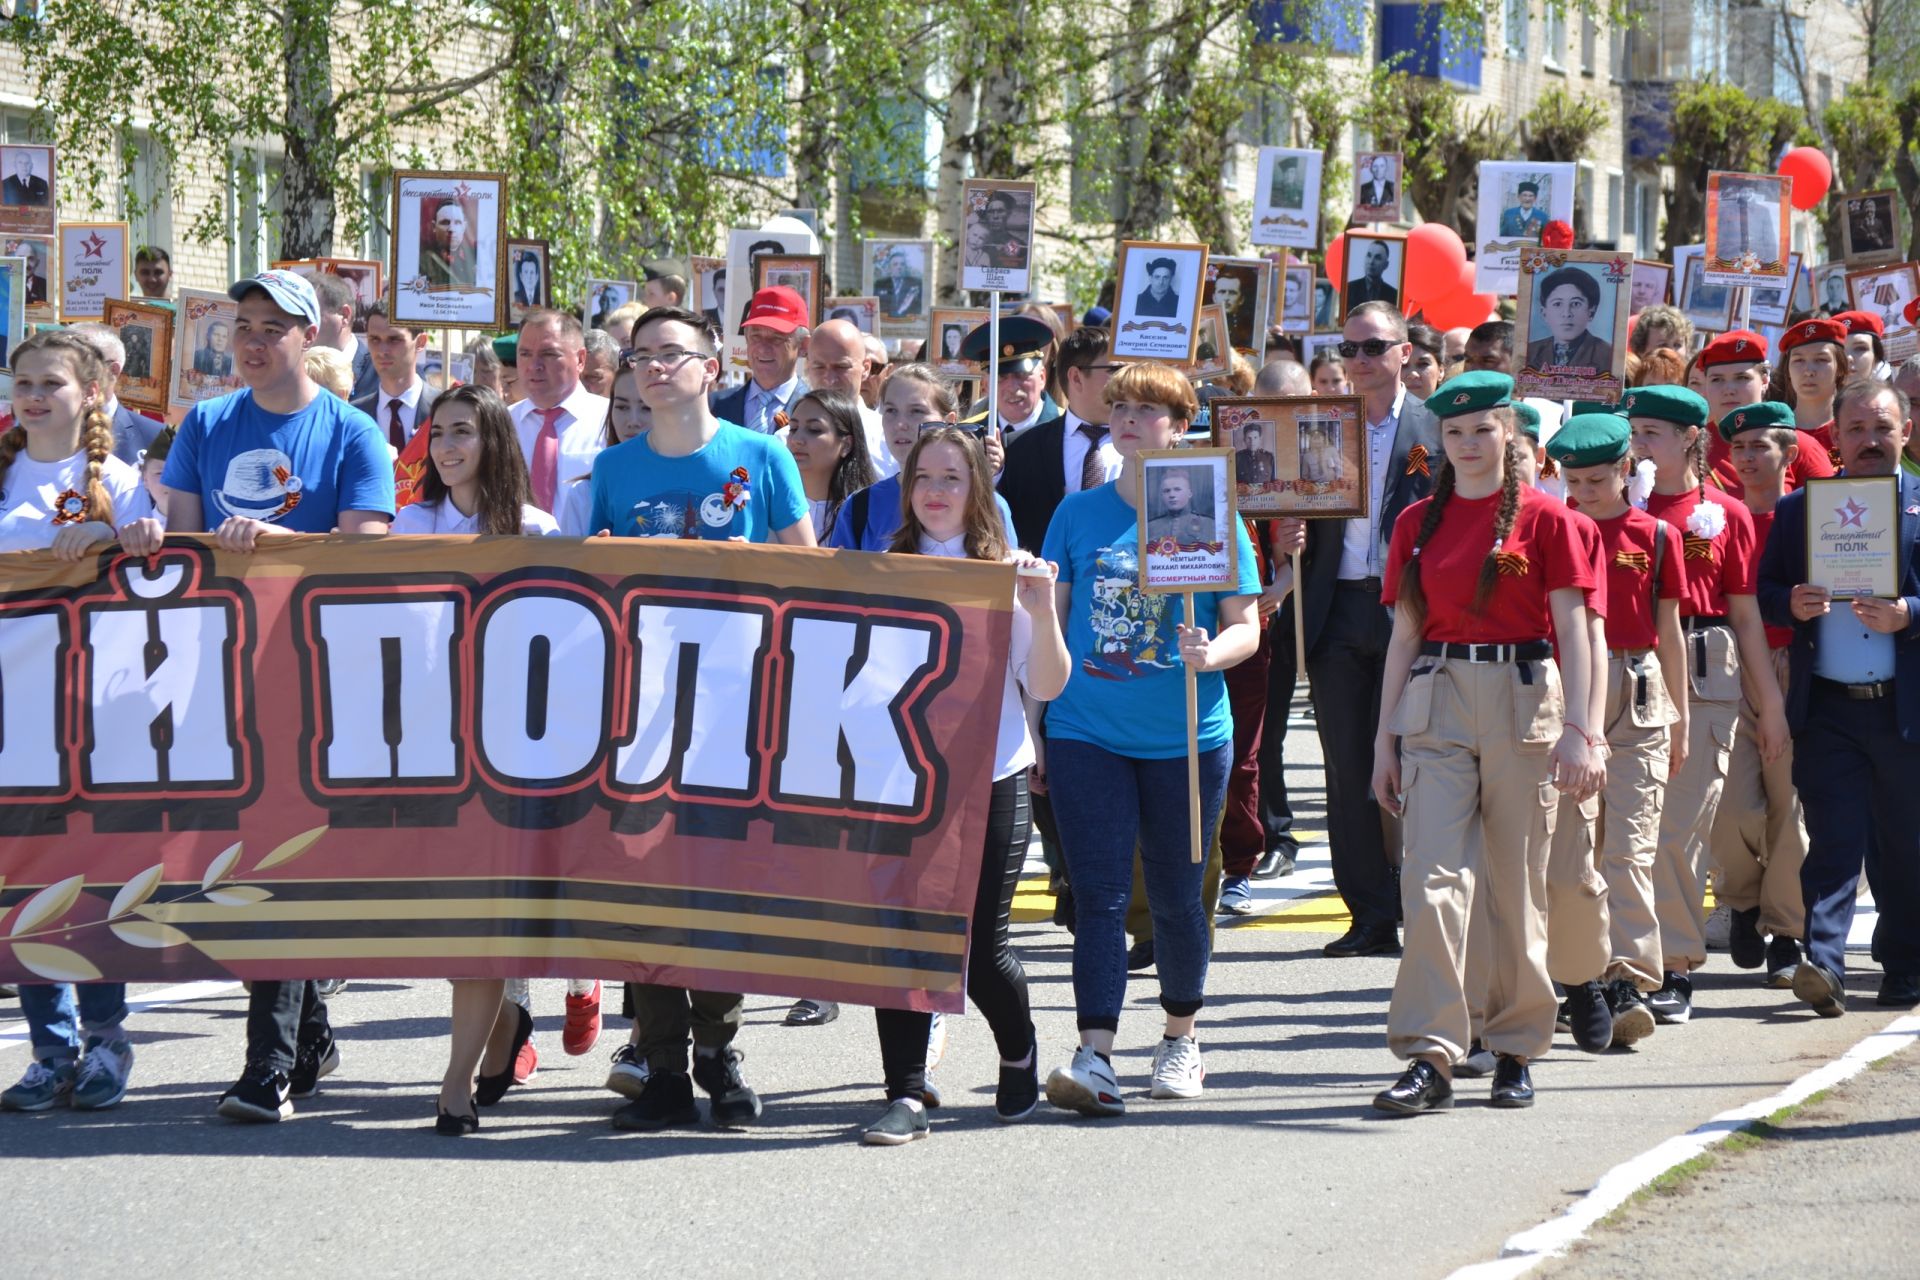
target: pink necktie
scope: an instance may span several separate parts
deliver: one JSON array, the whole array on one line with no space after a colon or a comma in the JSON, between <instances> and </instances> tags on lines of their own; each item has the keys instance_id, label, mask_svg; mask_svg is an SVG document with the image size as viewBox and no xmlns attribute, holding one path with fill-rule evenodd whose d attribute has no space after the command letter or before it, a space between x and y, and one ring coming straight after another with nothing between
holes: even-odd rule
<instances>
[{"instance_id":1,"label":"pink necktie","mask_svg":"<svg viewBox=\"0 0 1920 1280\"><path fill-rule=\"evenodd\" d=\"M556 423L564 409L557 407L535 411L543 420L533 448L531 479L535 505L549 513L553 512L557 480L559 446Z\"/></svg>"}]
</instances>

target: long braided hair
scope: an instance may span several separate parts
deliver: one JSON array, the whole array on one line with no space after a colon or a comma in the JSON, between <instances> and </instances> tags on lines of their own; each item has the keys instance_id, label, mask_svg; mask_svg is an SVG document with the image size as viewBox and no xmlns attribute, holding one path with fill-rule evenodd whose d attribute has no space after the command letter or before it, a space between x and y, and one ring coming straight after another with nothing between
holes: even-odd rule
<instances>
[{"instance_id":1,"label":"long braided hair","mask_svg":"<svg viewBox=\"0 0 1920 1280\"><path fill-rule=\"evenodd\" d=\"M1471 608L1476 614L1483 610L1499 578L1499 555L1516 522L1522 497L1518 435L1510 409L1495 410L1496 420L1503 422L1507 429L1503 449L1503 478L1501 496L1495 517L1494 540L1481 564ZM1455 472L1449 461L1442 461L1407 565L1401 571L1397 599L1407 609L1416 625L1425 622L1427 603L1421 579L1420 552L1439 528L1455 488Z\"/></svg>"},{"instance_id":2,"label":"long braided hair","mask_svg":"<svg viewBox=\"0 0 1920 1280\"><path fill-rule=\"evenodd\" d=\"M83 412L78 444L88 457L85 479L86 520L113 525L115 517L112 499L101 476L114 444L111 422L104 410L104 391L108 372L106 363L90 343L70 331L52 331L35 334L16 347L11 358L16 371L24 359L43 352L65 356L72 377L93 394L94 403ZM0 491L17 454L27 446L27 432L18 423L0 436Z\"/></svg>"}]
</instances>

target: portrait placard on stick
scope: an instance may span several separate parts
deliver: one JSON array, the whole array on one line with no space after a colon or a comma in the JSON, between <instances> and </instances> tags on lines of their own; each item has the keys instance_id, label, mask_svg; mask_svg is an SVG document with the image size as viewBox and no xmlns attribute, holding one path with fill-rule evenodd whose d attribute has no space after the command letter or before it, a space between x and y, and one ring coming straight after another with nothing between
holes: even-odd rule
<instances>
[{"instance_id":1,"label":"portrait placard on stick","mask_svg":"<svg viewBox=\"0 0 1920 1280\"><path fill-rule=\"evenodd\" d=\"M1230 343L1236 350L1257 352L1262 345L1262 327L1270 313L1269 284L1273 264L1265 258L1208 257L1202 305L1217 303L1223 307Z\"/></svg>"},{"instance_id":2,"label":"portrait placard on stick","mask_svg":"<svg viewBox=\"0 0 1920 1280\"><path fill-rule=\"evenodd\" d=\"M1290 334L1310 332L1312 328L1315 288L1313 268L1309 265L1289 264L1283 268L1283 282L1281 300L1277 310L1278 322L1283 331Z\"/></svg>"},{"instance_id":3,"label":"portrait placard on stick","mask_svg":"<svg viewBox=\"0 0 1920 1280\"><path fill-rule=\"evenodd\" d=\"M821 321L822 296L824 289L824 256L816 254L764 254L754 259L753 288L754 293L769 287L785 287L793 289L806 302L809 327L817 326Z\"/></svg>"},{"instance_id":4,"label":"portrait placard on stick","mask_svg":"<svg viewBox=\"0 0 1920 1280\"><path fill-rule=\"evenodd\" d=\"M1920 295L1920 281L1914 263L1900 263L1848 273L1846 278L1852 307L1881 317L1884 328L1883 341L1887 362L1897 364L1920 351L1920 331L1906 316L1906 305Z\"/></svg>"},{"instance_id":5,"label":"portrait placard on stick","mask_svg":"<svg viewBox=\"0 0 1920 1280\"><path fill-rule=\"evenodd\" d=\"M1210 404L1214 445L1233 451L1237 512L1252 519L1277 516L1366 519L1369 488L1362 399L1356 396L1215 398Z\"/></svg>"},{"instance_id":6,"label":"portrait placard on stick","mask_svg":"<svg viewBox=\"0 0 1920 1280\"><path fill-rule=\"evenodd\" d=\"M24 261L24 313L27 323L54 323L57 318L54 286L58 279L56 241L55 236L24 236L0 235L0 256L19 257Z\"/></svg>"},{"instance_id":7,"label":"portrait placard on stick","mask_svg":"<svg viewBox=\"0 0 1920 1280\"><path fill-rule=\"evenodd\" d=\"M884 337L918 338L926 332L931 304L927 283L932 277L934 250L931 240L869 239L863 243L862 292L879 300L878 333Z\"/></svg>"},{"instance_id":8,"label":"portrait placard on stick","mask_svg":"<svg viewBox=\"0 0 1920 1280\"><path fill-rule=\"evenodd\" d=\"M1207 245L1189 243L1124 241L1117 262L1111 352L1116 359L1181 364L1193 362L1198 344L1198 315L1208 259Z\"/></svg>"},{"instance_id":9,"label":"portrait placard on stick","mask_svg":"<svg viewBox=\"0 0 1920 1280\"><path fill-rule=\"evenodd\" d=\"M126 297L129 291L130 268L129 229L126 222L61 222L59 229L61 256L60 322L101 319L107 300Z\"/></svg>"},{"instance_id":10,"label":"portrait placard on stick","mask_svg":"<svg viewBox=\"0 0 1920 1280\"><path fill-rule=\"evenodd\" d=\"M393 323L416 328L500 329L506 326L508 290L506 286L506 177L502 173L399 171L393 175L391 224L394 238L394 271L387 298Z\"/></svg>"},{"instance_id":11,"label":"portrait placard on stick","mask_svg":"<svg viewBox=\"0 0 1920 1280\"><path fill-rule=\"evenodd\" d=\"M1036 184L1028 181L971 178L962 184L962 259L959 284L963 290L987 292L1028 293L1031 287Z\"/></svg>"},{"instance_id":12,"label":"portrait placard on stick","mask_svg":"<svg viewBox=\"0 0 1920 1280\"><path fill-rule=\"evenodd\" d=\"M1711 172L1707 180L1705 232L1705 278L1708 283L1744 286L1788 283L1792 178L1787 176L1720 172Z\"/></svg>"},{"instance_id":13,"label":"portrait placard on stick","mask_svg":"<svg viewBox=\"0 0 1920 1280\"><path fill-rule=\"evenodd\" d=\"M49 145L11 143L0 147L0 235L27 235L52 236L56 233L57 199L56 149Z\"/></svg>"},{"instance_id":14,"label":"portrait placard on stick","mask_svg":"<svg viewBox=\"0 0 1920 1280\"><path fill-rule=\"evenodd\" d=\"M1826 588L1835 599L1867 597L1890 598L1898 597L1901 512L1898 476L1881 476L1809 478L1806 482L1807 583Z\"/></svg>"},{"instance_id":15,"label":"portrait placard on stick","mask_svg":"<svg viewBox=\"0 0 1920 1280\"><path fill-rule=\"evenodd\" d=\"M1231 589L1237 585L1237 550L1234 535L1233 451L1222 447L1141 451L1139 581L1142 592L1182 592Z\"/></svg>"},{"instance_id":16,"label":"portrait placard on stick","mask_svg":"<svg viewBox=\"0 0 1920 1280\"><path fill-rule=\"evenodd\" d=\"M1341 323L1353 306L1370 301L1382 301L1398 309L1403 293L1406 264L1406 237L1396 234L1349 231L1346 236L1344 271L1339 318Z\"/></svg>"},{"instance_id":17,"label":"portrait placard on stick","mask_svg":"<svg viewBox=\"0 0 1920 1280\"><path fill-rule=\"evenodd\" d=\"M1846 196L1844 200L1844 215L1841 221L1841 256L1853 267L1898 261L1901 257L1900 238L1899 200L1897 191L1883 190Z\"/></svg>"},{"instance_id":18,"label":"portrait placard on stick","mask_svg":"<svg viewBox=\"0 0 1920 1280\"><path fill-rule=\"evenodd\" d=\"M508 301L508 325L517 328L527 312L535 308L548 308L552 307L548 241L509 238L506 242L508 265L509 296Z\"/></svg>"},{"instance_id":19,"label":"portrait placard on stick","mask_svg":"<svg viewBox=\"0 0 1920 1280\"><path fill-rule=\"evenodd\" d=\"M1569 163L1481 162L1478 173L1478 216L1476 232L1475 285L1478 292L1506 295L1517 293L1520 251L1539 244L1542 232L1549 220L1573 221L1575 166Z\"/></svg>"},{"instance_id":20,"label":"portrait placard on stick","mask_svg":"<svg viewBox=\"0 0 1920 1280\"><path fill-rule=\"evenodd\" d=\"M1624 255L1599 251L1529 249L1522 254L1515 346L1523 353L1515 387L1520 396L1616 402L1624 387L1626 341L1632 260Z\"/></svg>"},{"instance_id":21,"label":"portrait placard on stick","mask_svg":"<svg viewBox=\"0 0 1920 1280\"><path fill-rule=\"evenodd\" d=\"M1253 211L1251 243L1307 249L1318 249L1323 158L1319 150L1264 146L1259 150Z\"/></svg>"},{"instance_id":22,"label":"portrait placard on stick","mask_svg":"<svg viewBox=\"0 0 1920 1280\"><path fill-rule=\"evenodd\" d=\"M1398 221L1402 214L1401 181L1403 158L1400 152L1359 152L1355 158L1355 192L1352 221L1363 223Z\"/></svg>"},{"instance_id":23,"label":"portrait placard on stick","mask_svg":"<svg viewBox=\"0 0 1920 1280\"><path fill-rule=\"evenodd\" d=\"M125 350L125 358L117 387L118 398L131 408L165 413L172 385L174 311L167 307L115 299L106 302L103 322L118 333Z\"/></svg>"},{"instance_id":24,"label":"portrait placard on stick","mask_svg":"<svg viewBox=\"0 0 1920 1280\"><path fill-rule=\"evenodd\" d=\"M234 331L238 306L226 293L181 288L177 306L178 320L172 396L174 403L188 406L238 390L242 384L234 368Z\"/></svg>"}]
</instances>

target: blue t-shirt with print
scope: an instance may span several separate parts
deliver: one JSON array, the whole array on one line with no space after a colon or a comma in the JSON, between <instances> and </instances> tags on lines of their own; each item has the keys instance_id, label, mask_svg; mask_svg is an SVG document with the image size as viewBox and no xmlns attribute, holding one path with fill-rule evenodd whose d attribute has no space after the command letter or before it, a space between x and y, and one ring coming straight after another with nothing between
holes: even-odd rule
<instances>
[{"instance_id":1,"label":"blue t-shirt with print","mask_svg":"<svg viewBox=\"0 0 1920 1280\"><path fill-rule=\"evenodd\" d=\"M1070 657L1070 676L1063 692L1047 707L1046 735L1089 742L1121 755L1139 759L1168 759L1187 753L1184 681L1176 627L1184 622L1184 601L1179 593L1143 593L1138 590L1138 516L1109 483L1066 497L1055 511L1044 540L1043 557L1059 565L1059 581L1072 587L1065 637ZM1232 740L1232 720L1222 673L1198 673L1198 749L1212 751ZM1242 521L1234 520L1238 582L1234 591L1195 591L1196 624L1217 635L1219 596L1260 594L1257 563Z\"/></svg>"},{"instance_id":2,"label":"blue t-shirt with print","mask_svg":"<svg viewBox=\"0 0 1920 1280\"><path fill-rule=\"evenodd\" d=\"M666 458L653 450L646 432L598 454L592 472L590 529L622 537L698 538L719 541L739 536L755 543L768 542L772 533L809 519L809 507L798 468L783 441L723 421L713 439L691 455Z\"/></svg>"},{"instance_id":3,"label":"blue t-shirt with print","mask_svg":"<svg viewBox=\"0 0 1920 1280\"><path fill-rule=\"evenodd\" d=\"M292 414L272 414L257 406L250 388L195 405L184 418L167 459L161 481L168 487L200 495L205 529L216 530L225 519L236 516L266 521L293 532L330 533L343 511L396 512L392 452L370 417L328 392L320 391L306 407Z\"/></svg>"}]
</instances>

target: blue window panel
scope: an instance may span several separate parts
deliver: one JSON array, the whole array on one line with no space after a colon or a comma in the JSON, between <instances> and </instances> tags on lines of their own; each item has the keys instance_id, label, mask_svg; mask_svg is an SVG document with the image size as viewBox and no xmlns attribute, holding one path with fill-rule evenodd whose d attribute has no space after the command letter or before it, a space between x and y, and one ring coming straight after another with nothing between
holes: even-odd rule
<instances>
[{"instance_id":1,"label":"blue window panel","mask_svg":"<svg viewBox=\"0 0 1920 1280\"><path fill-rule=\"evenodd\" d=\"M1480 87L1482 55L1478 42L1444 29L1441 5L1424 3L1390 3L1382 6L1379 15L1379 62L1410 74L1439 80L1470 91Z\"/></svg>"},{"instance_id":2,"label":"blue window panel","mask_svg":"<svg viewBox=\"0 0 1920 1280\"><path fill-rule=\"evenodd\" d=\"M927 163L928 113L923 104L914 100L888 99L878 104L878 111L885 127L885 135L875 145L858 148L850 157L850 183L855 192L923 190L931 186L932 169Z\"/></svg>"},{"instance_id":3,"label":"blue window panel","mask_svg":"<svg viewBox=\"0 0 1920 1280\"><path fill-rule=\"evenodd\" d=\"M1276 44L1309 44L1324 48L1335 54L1360 56L1365 53L1367 44L1365 22L1369 7L1350 0L1254 0L1249 10L1258 40Z\"/></svg>"},{"instance_id":4,"label":"blue window panel","mask_svg":"<svg viewBox=\"0 0 1920 1280\"><path fill-rule=\"evenodd\" d=\"M708 128L694 143L701 161L719 170L762 177L782 177L787 173L787 134L784 121L772 120L758 110L747 116L738 109L731 91L731 74L724 71L716 77L707 112ZM784 68L773 66L758 70L760 95L778 101L785 84Z\"/></svg>"},{"instance_id":5,"label":"blue window panel","mask_svg":"<svg viewBox=\"0 0 1920 1280\"><path fill-rule=\"evenodd\" d=\"M1670 85L1643 83L1629 98L1630 105L1627 122L1626 136L1628 155L1633 160L1657 161L1664 157L1672 142L1672 93Z\"/></svg>"}]
</instances>

